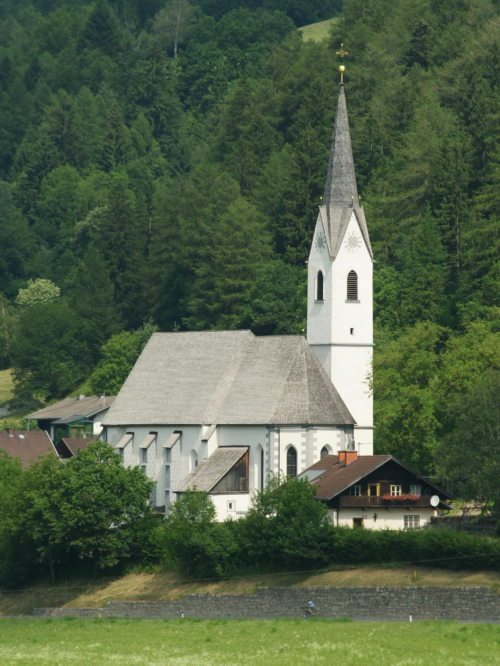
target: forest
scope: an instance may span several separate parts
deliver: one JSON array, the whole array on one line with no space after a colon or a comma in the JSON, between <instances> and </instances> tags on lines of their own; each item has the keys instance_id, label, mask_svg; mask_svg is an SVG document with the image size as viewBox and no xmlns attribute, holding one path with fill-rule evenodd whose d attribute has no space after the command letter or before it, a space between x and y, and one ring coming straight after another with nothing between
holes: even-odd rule
<instances>
[{"instance_id":1,"label":"forest","mask_svg":"<svg viewBox=\"0 0 500 666\"><path fill-rule=\"evenodd\" d=\"M157 0L0 0L0 368L13 368L15 387L13 407L21 412L86 386L95 393L115 393L152 330L251 329L257 334L295 334L305 332L305 266L325 176L337 98L340 43L348 50L345 82L357 176L374 251L376 348L373 381L377 453L390 453L464 495L500 506L498 331L498 236L500 161L499 83L500 15L495 0ZM298 27L335 16L327 41L306 41Z\"/></svg>"}]
</instances>

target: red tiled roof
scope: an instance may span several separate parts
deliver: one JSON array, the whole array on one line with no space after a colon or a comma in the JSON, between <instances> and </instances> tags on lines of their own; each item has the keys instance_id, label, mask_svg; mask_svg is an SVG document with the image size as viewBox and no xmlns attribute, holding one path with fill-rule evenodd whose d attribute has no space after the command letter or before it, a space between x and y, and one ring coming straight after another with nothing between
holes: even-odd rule
<instances>
[{"instance_id":1,"label":"red tiled roof","mask_svg":"<svg viewBox=\"0 0 500 666\"><path fill-rule=\"evenodd\" d=\"M393 458L388 455L375 455L371 456L367 455L360 456L354 461L347 465L340 465L338 456L334 455L328 455L323 458L303 472L300 476L309 479L316 489L316 497L319 499L329 500L336 496ZM317 477L313 476L314 471L321 472Z\"/></svg>"},{"instance_id":2,"label":"red tiled roof","mask_svg":"<svg viewBox=\"0 0 500 666\"><path fill-rule=\"evenodd\" d=\"M65 437L61 440L68 449L73 456L77 454L81 450L86 448L92 443L98 440L98 437Z\"/></svg>"},{"instance_id":3,"label":"red tiled roof","mask_svg":"<svg viewBox=\"0 0 500 666\"><path fill-rule=\"evenodd\" d=\"M52 442L47 432L43 431L0 431L0 449L13 457L18 458L21 462L23 468L28 468L37 460L41 457L48 454L58 457Z\"/></svg>"}]
</instances>

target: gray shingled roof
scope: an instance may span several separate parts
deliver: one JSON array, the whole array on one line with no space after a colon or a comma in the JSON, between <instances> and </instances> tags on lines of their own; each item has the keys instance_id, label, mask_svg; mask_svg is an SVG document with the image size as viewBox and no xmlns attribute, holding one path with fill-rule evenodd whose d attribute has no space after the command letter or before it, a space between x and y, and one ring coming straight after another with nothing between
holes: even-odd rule
<instances>
[{"instance_id":1,"label":"gray shingled roof","mask_svg":"<svg viewBox=\"0 0 500 666\"><path fill-rule=\"evenodd\" d=\"M352 424L354 420L325 372L302 336L280 336L256 337L249 331L208 332L156 333L150 339L103 421L104 425L123 425L256 424L268 425L291 424L314 424L319 425Z\"/></svg>"},{"instance_id":2,"label":"gray shingled roof","mask_svg":"<svg viewBox=\"0 0 500 666\"><path fill-rule=\"evenodd\" d=\"M225 476L247 451L248 447L221 447L216 449L210 457L199 464L195 471L188 476L182 485L176 492L184 492L190 490L194 490L210 492L221 479Z\"/></svg>"},{"instance_id":3,"label":"gray shingled roof","mask_svg":"<svg viewBox=\"0 0 500 666\"><path fill-rule=\"evenodd\" d=\"M348 206L354 205L359 207L359 203L352 150L344 86L340 87L335 125L333 133L331 150L323 198L323 205Z\"/></svg>"},{"instance_id":4,"label":"gray shingled roof","mask_svg":"<svg viewBox=\"0 0 500 666\"><path fill-rule=\"evenodd\" d=\"M337 111L323 198L320 208L320 216L328 243L331 257L335 259L343 241L352 212L354 212L369 252L373 257L364 213L359 201L351 143L346 101L345 97L344 86L340 85Z\"/></svg>"},{"instance_id":5,"label":"gray shingled roof","mask_svg":"<svg viewBox=\"0 0 500 666\"><path fill-rule=\"evenodd\" d=\"M40 420L62 420L66 421L76 416L84 418L92 416L107 409L113 402L115 396L106 396L102 397L94 396L77 396L75 397L69 397L55 403L30 414L25 418Z\"/></svg>"}]
</instances>

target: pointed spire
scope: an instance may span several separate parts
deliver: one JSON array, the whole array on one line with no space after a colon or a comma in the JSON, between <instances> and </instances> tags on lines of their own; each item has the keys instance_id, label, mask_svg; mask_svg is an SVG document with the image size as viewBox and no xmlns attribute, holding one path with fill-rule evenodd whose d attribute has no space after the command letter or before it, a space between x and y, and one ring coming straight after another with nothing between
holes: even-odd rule
<instances>
[{"instance_id":1,"label":"pointed spire","mask_svg":"<svg viewBox=\"0 0 500 666\"><path fill-rule=\"evenodd\" d=\"M328 168L322 205L339 207L354 206L358 207L359 203L350 135L346 102L343 82L341 82L339 94L337 111Z\"/></svg>"}]
</instances>

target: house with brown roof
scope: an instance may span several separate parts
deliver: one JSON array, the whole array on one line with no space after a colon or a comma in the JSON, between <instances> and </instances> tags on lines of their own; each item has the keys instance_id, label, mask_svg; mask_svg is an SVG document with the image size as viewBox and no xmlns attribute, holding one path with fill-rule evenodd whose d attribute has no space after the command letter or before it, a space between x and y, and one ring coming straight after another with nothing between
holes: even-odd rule
<instances>
[{"instance_id":1,"label":"house with brown roof","mask_svg":"<svg viewBox=\"0 0 500 666\"><path fill-rule=\"evenodd\" d=\"M327 505L331 520L335 526L362 527L373 529L417 529L430 523L432 517L450 509L449 501L451 497L449 493L415 472L390 455L360 455L355 451L339 451L338 455L327 455L301 473L300 478L308 479L316 491L316 498Z\"/></svg>"},{"instance_id":2,"label":"house with brown roof","mask_svg":"<svg viewBox=\"0 0 500 666\"><path fill-rule=\"evenodd\" d=\"M49 455L59 458L56 450L47 432L43 431L16 431L10 430L0 431L0 449L9 455L20 460L23 468L28 468L35 462L44 456Z\"/></svg>"},{"instance_id":3,"label":"house with brown roof","mask_svg":"<svg viewBox=\"0 0 500 666\"><path fill-rule=\"evenodd\" d=\"M114 396L92 396L78 395L80 396L69 397L27 415L27 421L33 420L37 422L39 428L48 432L55 444L59 445L63 437L88 437L101 434L102 429L101 422L114 400Z\"/></svg>"}]
</instances>

